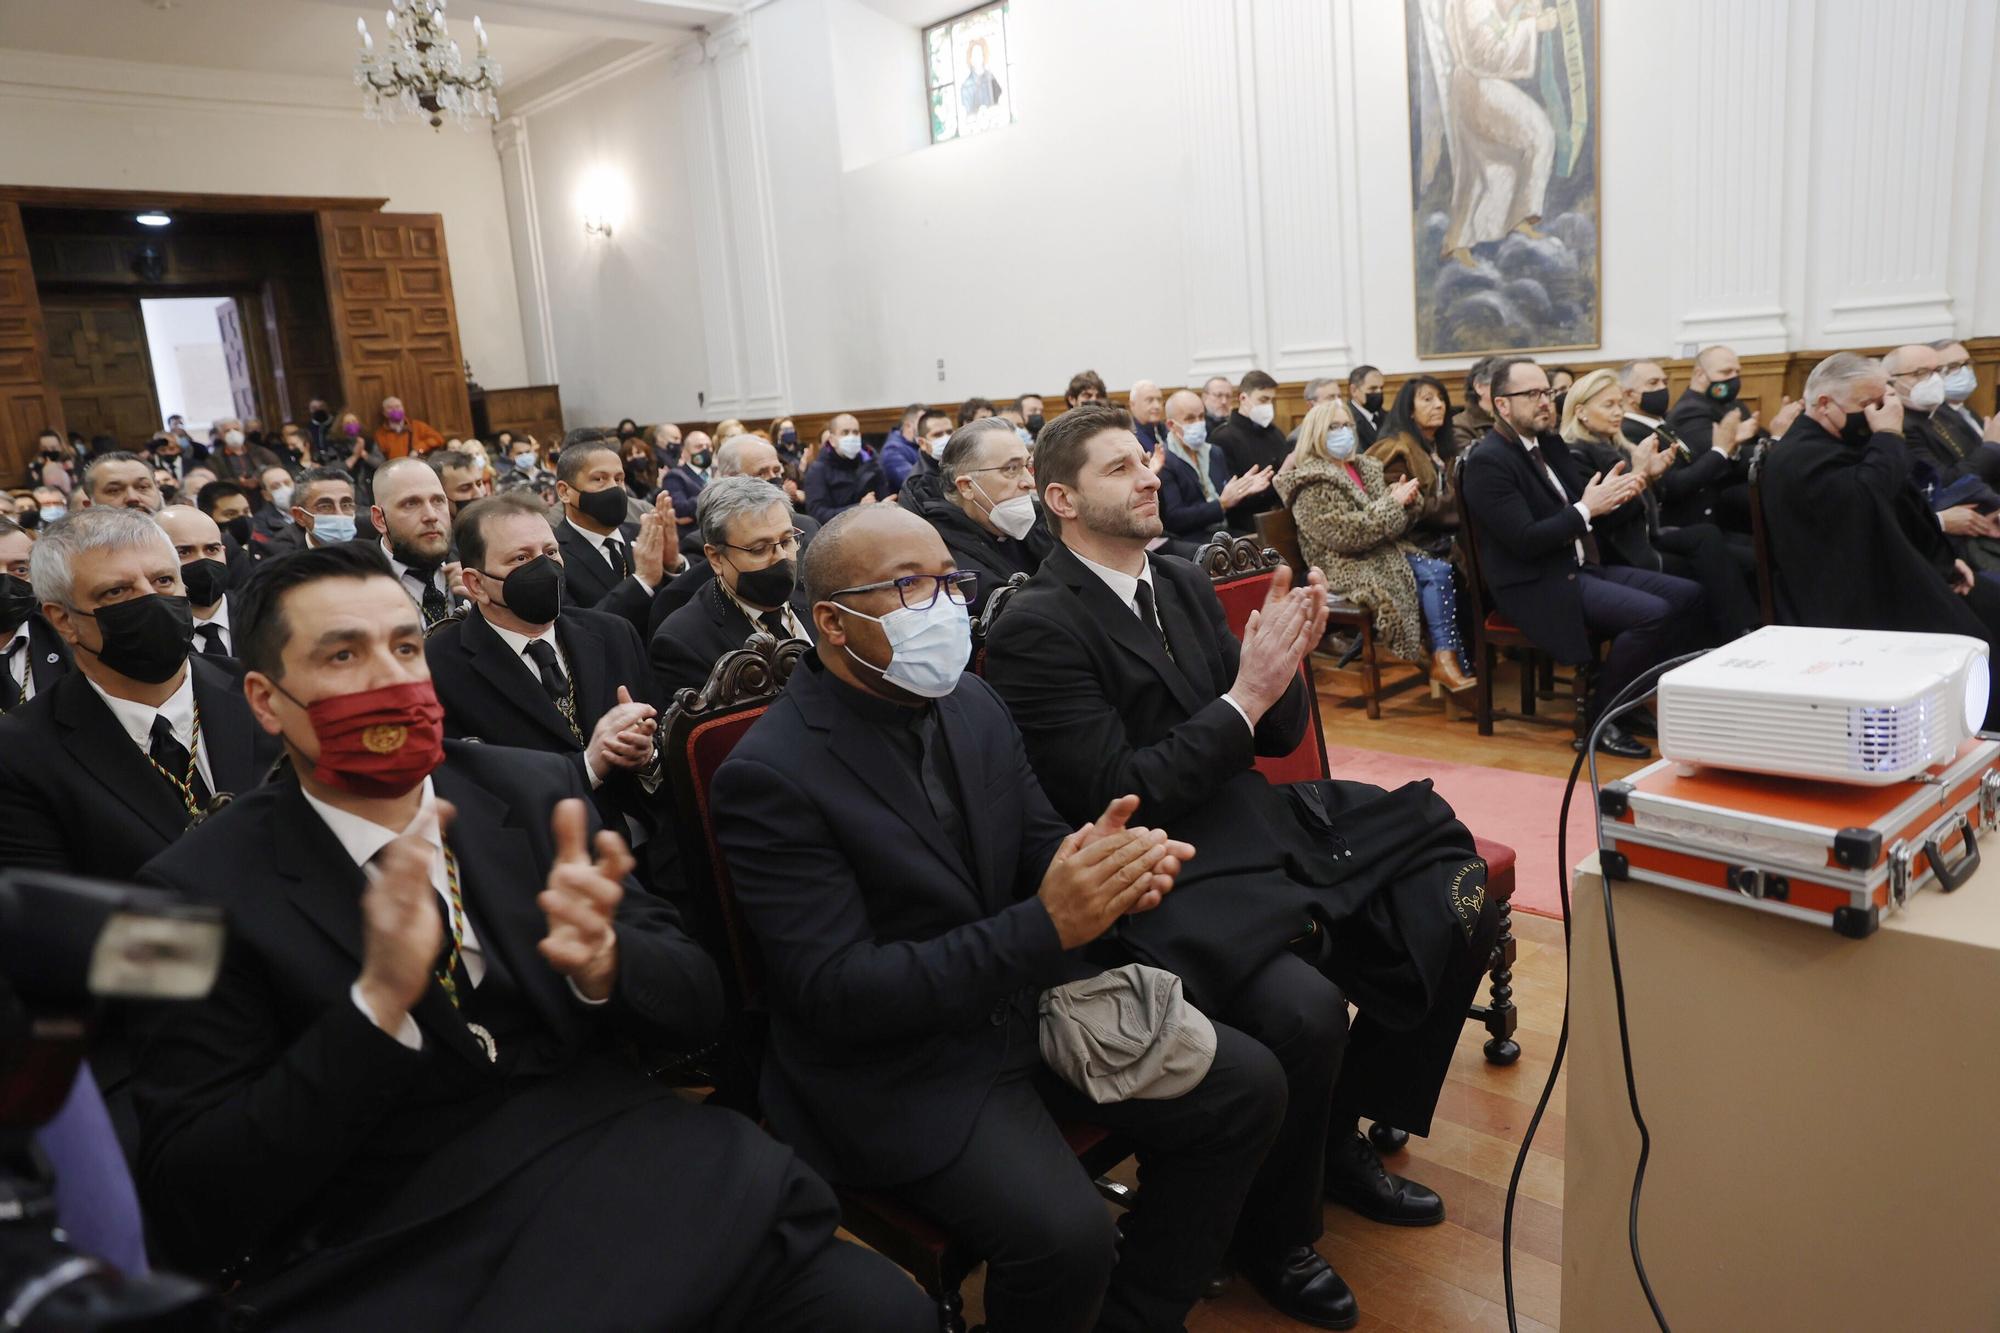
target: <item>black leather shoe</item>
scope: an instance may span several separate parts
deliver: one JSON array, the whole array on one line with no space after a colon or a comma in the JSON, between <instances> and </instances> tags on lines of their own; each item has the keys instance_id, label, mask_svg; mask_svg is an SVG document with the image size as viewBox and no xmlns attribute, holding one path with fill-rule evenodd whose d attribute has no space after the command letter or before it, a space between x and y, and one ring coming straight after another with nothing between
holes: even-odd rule
<instances>
[{"instance_id":1,"label":"black leather shoe","mask_svg":"<svg viewBox=\"0 0 2000 1333\"><path fill-rule=\"evenodd\" d=\"M1620 725L1628 733L1635 736L1657 738L1657 720L1654 714L1642 708L1625 714Z\"/></svg>"},{"instance_id":2,"label":"black leather shoe","mask_svg":"<svg viewBox=\"0 0 2000 1333\"><path fill-rule=\"evenodd\" d=\"M1634 760L1652 758L1652 751L1650 747L1630 735L1616 724L1604 728L1599 735L1596 748L1601 753ZM1581 749L1583 743L1579 740L1572 740L1572 749Z\"/></svg>"},{"instance_id":3,"label":"black leather shoe","mask_svg":"<svg viewBox=\"0 0 2000 1333\"><path fill-rule=\"evenodd\" d=\"M1358 1305L1348 1285L1313 1247L1303 1246L1267 1258L1238 1257L1238 1267L1273 1308L1292 1319L1317 1328L1348 1329L1358 1322Z\"/></svg>"},{"instance_id":4,"label":"black leather shoe","mask_svg":"<svg viewBox=\"0 0 2000 1333\"><path fill-rule=\"evenodd\" d=\"M1415 1227L1436 1225L1445 1220L1445 1207L1440 1197L1429 1188L1386 1171L1375 1148L1362 1135L1355 1133L1328 1144L1325 1182L1327 1198L1371 1220L1390 1225Z\"/></svg>"}]
</instances>

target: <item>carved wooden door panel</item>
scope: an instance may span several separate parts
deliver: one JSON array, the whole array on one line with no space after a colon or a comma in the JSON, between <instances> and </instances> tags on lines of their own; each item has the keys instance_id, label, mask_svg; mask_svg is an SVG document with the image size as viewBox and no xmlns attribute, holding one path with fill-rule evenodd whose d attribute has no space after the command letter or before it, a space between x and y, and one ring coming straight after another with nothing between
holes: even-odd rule
<instances>
[{"instance_id":1,"label":"carved wooden door panel","mask_svg":"<svg viewBox=\"0 0 2000 1333\"><path fill-rule=\"evenodd\" d=\"M144 322L137 299L52 297L44 305L48 378L59 395L67 427L89 438L111 436L121 448L134 448L149 438L161 425Z\"/></svg>"},{"instance_id":2,"label":"carved wooden door panel","mask_svg":"<svg viewBox=\"0 0 2000 1333\"><path fill-rule=\"evenodd\" d=\"M245 337L242 311L234 299L219 303L215 310L230 387L234 416L245 420L262 415L258 410L251 350Z\"/></svg>"},{"instance_id":3,"label":"carved wooden door panel","mask_svg":"<svg viewBox=\"0 0 2000 1333\"><path fill-rule=\"evenodd\" d=\"M384 396L400 397L409 416L427 422L449 438L471 435L472 424L441 215L329 211L318 214L323 263L343 388L348 406L372 427Z\"/></svg>"},{"instance_id":4,"label":"carved wooden door panel","mask_svg":"<svg viewBox=\"0 0 2000 1333\"><path fill-rule=\"evenodd\" d=\"M0 478L10 485L17 484L34 452L36 436L45 429L65 430L60 400L47 381L45 328L17 203L0 200Z\"/></svg>"}]
</instances>

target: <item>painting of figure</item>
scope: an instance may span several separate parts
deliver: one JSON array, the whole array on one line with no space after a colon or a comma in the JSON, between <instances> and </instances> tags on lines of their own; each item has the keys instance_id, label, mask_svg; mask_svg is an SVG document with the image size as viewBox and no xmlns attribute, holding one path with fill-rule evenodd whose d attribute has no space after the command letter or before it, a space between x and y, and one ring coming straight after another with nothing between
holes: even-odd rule
<instances>
[{"instance_id":1,"label":"painting of figure","mask_svg":"<svg viewBox=\"0 0 2000 1333\"><path fill-rule=\"evenodd\" d=\"M1497 351L1595 347L1600 343L1599 211L1596 114L1598 0L1405 0L1409 77L1418 349L1422 356L1459 356Z\"/></svg>"}]
</instances>

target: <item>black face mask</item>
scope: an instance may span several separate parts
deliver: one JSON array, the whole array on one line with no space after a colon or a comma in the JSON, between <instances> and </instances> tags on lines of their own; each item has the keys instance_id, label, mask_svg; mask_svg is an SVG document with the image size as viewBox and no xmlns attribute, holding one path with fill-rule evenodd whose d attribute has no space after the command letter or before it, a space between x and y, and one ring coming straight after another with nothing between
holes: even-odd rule
<instances>
[{"instance_id":1,"label":"black face mask","mask_svg":"<svg viewBox=\"0 0 2000 1333\"><path fill-rule=\"evenodd\" d=\"M1734 401L1741 387L1741 375L1727 379L1712 381L1705 391L1709 399L1715 402L1724 404Z\"/></svg>"},{"instance_id":2,"label":"black face mask","mask_svg":"<svg viewBox=\"0 0 2000 1333\"><path fill-rule=\"evenodd\" d=\"M1669 404L1668 390L1664 387L1649 390L1641 394L1638 401L1639 410L1646 415L1663 419L1668 410Z\"/></svg>"},{"instance_id":3,"label":"black face mask","mask_svg":"<svg viewBox=\"0 0 2000 1333\"><path fill-rule=\"evenodd\" d=\"M1371 414L1378 414L1382 412L1384 403L1384 393L1380 390L1376 390L1365 395L1363 401L1364 408Z\"/></svg>"},{"instance_id":4,"label":"black face mask","mask_svg":"<svg viewBox=\"0 0 2000 1333\"><path fill-rule=\"evenodd\" d=\"M28 580L10 574L0 576L0 632L10 634L36 610L37 603Z\"/></svg>"},{"instance_id":5,"label":"black face mask","mask_svg":"<svg viewBox=\"0 0 2000 1333\"><path fill-rule=\"evenodd\" d=\"M582 513L598 524L614 528L623 523L627 510L626 497L621 487L613 486L595 491L577 493L576 505Z\"/></svg>"},{"instance_id":6,"label":"black face mask","mask_svg":"<svg viewBox=\"0 0 2000 1333\"><path fill-rule=\"evenodd\" d=\"M766 568L750 571L738 571L737 594L745 601L759 607L778 608L787 603L796 585L796 562L788 558Z\"/></svg>"},{"instance_id":7,"label":"black face mask","mask_svg":"<svg viewBox=\"0 0 2000 1333\"><path fill-rule=\"evenodd\" d=\"M1865 445L1873 436L1875 430L1869 422L1864 411L1858 408L1847 412L1845 421L1840 432L1840 438L1847 444L1856 446Z\"/></svg>"},{"instance_id":8,"label":"black face mask","mask_svg":"<svg viewBox=\"0 0 2000 1333\"><path fill-rule=\"evenodd\" d=\"M562 565L545 554L520 565L503 577L481 570L483 577L501 583L505 608L524 621L533 624L548 624L557 620L564 588L564 571Z\"/></svg>"},{"instance_id":9,"label":"black face mask","mask_svg":"<svg viewBox=\"0 0 2000 1333\"><path fill-rule=\"evenodd\" d=\"M707 469L710 465L712 458L711 451L702 450L694 453L690 460L693 467L697 469Z\"/></svg>"},{"instance_id":10,"label":"black face mask","mask_svg":"<svg viewBox=\"0 0 2000 1333\"><path fill-rule=\"evenodd\" d=\"M1555 394L1552 405L1559 419L1565 407L1567 394L1567 390Z\"/></svg>"},{"instance_id":11,"label":"black face mask","mask_svg":"<svg viewBox=\"0 0 2000 1333\"><path fill-rule=\"evenodd\" d=\"M1025 417L1025 425L1031 434L1038 435L1045 423L1043 414L1037 413Z\"/></svg>"},{"instance_id":12,"label":"black face mask","mask_svg":"<svg viewBox=\"0 0 2000 1333\"><path fill-rule=\"evenodd\" d=\"M310 415L310 420L317 424L324 424L331 420L330 412L324 409L320 409L313 411Z\"/></svg>"},{"instance_id":13,"label":"black face mask","mask_svg":"<svg viewBox=\"0 0 2000 1333\"><path fill-rule=\"evenodd\" d=\"M190 601L186 596L149 595L108 606L94 613L104 644L95 654L106 667L131 679L150 684L160 684L172 678L187 660L193 638L193 619Z\"/></svg>"},{"instance_id":14,"label":"black face mask","mask_svg":"<svg viewBox=\"0 0 2000 1333\"><path fill-rule=\"evenodd\" d=\"M249 516L243 515L224 522L219 525L223 531L235 539L239 545L247 547L251 540L252 528Z\"/></svg>"},{"instance_id":15,"label":"black face mask","mask_svg":"<svg viewBox=\"0 0 2000 1333\"><path fill-rule=\"evenodd\" d=\"M195 606L211 606L221 599L228 584L229 572L225 562L204 558L184 563L181 572L189 601Z\"/></svg>"},{"instance_id":16,"label":"black face mask","mask_svg":"<svg viewBox=\"0 0 2000 1333\"><path fill-rule=\"evenodd\" d=\"M786 429L780 433L779 442L780 446L787 448L797 448L797 433L795 429Z\"/></svg>"}]
</instances>

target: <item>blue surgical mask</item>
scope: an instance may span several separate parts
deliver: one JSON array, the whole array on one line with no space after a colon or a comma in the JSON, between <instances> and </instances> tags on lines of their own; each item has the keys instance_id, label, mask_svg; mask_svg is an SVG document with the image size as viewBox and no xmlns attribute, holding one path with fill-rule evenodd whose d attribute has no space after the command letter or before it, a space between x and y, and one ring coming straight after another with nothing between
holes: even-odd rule
<instances>
[{"instance_id":1,"label":"blue surgical mask","mask_svg":"<svg viewBox=\"0 0 2000 1333\"><path fill-rule=\"evenodd\" d=\"M1198 448L1207 441L1207 427L1205 418L1180 427L1182 440L1185 446L1191 450Z\"/></svg>"},{"instance_id":2,"label":"blue surgical mask","mask_svg":"<svg viewBox=\"0 0 2000 1333\"><path fill-rule=\"evenodd\" d=\"M46 524L54 522L66 517L66 508L58 506L44 506L39 509L39 516L42 523Z\"/></svg>"},{"instance_id":3,"label":"blue surgical mask","mask_svg":"<svg viewBox=\"0 0 2000 1333\"><path fill-rule=\"evenodd\" d=\"M842 645L854 662L882 676L884 680L920 697L935 699L951 695L970 660L972 647L970 619L966 608L940 593L929 608L920 610L902 607L879 619L842 605L840 611L880 623L891 647L891 661L886 670L866 661Z\"/></svg>"},{"instance_id":4,"label":"blue surgical mask","mask_svg":"<svg viewBox=\"0 0 2000 1333\"><path fill-rule=\"evenodd\" d=\"M311 531L314 538L323 544L336 544L354 540L357 530L356 516L334 514L330 515L314 514Z\"/></svg>"},{"instance_id":5,"label":"blue surgical mask","mask_svg":"<svg viewBox=\"0 0 2000 1333\"><path fill-rule=\"evenodd\" d=\"M1034 441L1034 436L1023 426L1018 426L1015 428L1017 436L1024 445L1032 448Z\"/></svg>"},{"instance_id":6,"label":"blue surgical mask","mask_svg":"<svg viewBox=\"0 0 2000 1333\"><path fill-rule=\"evenodd\" d=\"M1945 399L1952 403L1961 403L1967 400L1977 388L1976 374L1970 365L1957 368L1944 378Z\"/></svg>"},{"instance_id":7,"label":"blue surgical mask","mask_svg":"<svg viewBox=\"0 0 2000 1333\"><path fill-rule=\"evenodd\" d=\"M1326 448L1329 455L1337 461L1346 461L1352 458L1356 452L1357 443L1356 434L1351 426L1338 426L1329 430L1326 439Z\"/></svg>"}]
</instances>

